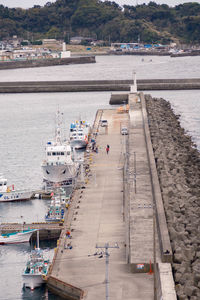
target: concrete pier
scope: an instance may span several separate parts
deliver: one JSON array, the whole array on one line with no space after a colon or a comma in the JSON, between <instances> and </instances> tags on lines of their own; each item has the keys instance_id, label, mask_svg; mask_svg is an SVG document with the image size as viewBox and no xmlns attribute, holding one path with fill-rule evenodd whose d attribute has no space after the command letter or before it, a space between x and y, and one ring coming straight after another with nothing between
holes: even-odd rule
<instances>
[{"instance_id":1,"label":"concrete pier","mask_svg":"<svg viewBox=\"0 0 200 300\"><path fill-rule=\"evenodd\" d=\"M74 212L70 226L72 230L72 237L71 241L72 249L59 248L59 252L54 264L51 276L57 278L81 289L84 291L84 298L89 300L105 298L105 254L101 254L100 250L96 248L96 245L103 247L107 242L111 246L119 245L119 249L111 248L109 260L109 294L111 299L132 299L133 293L136 299L153 299L153 276L146 274L131 274L129 266L126 262L125 222L123 216L123 157L124 141L125 137L120 135L120 123L128 120L128 114L118 115L115 110L103 110L102 119L108 119L108 130L100 126L97 141L99 153L93 154L91 166L92 175L87 185L82 194L77 195L76 201L80 201ZM106 154L106 144L110 144L110 153Z\"/></svg>"},{"instance_id":2,"label":"concrete pier","mask_svg":"<svg viewBox=\"0 0 200 300\"><path fill-rule=\"evenodd\" d=\"M96 56L84 56L80 57L76 57L58 58L45 59L25 60L5 61L1 61L0 64L0 70L14 69L19 68L29 68L42 67L53 66L62 65L77 64L94 63L96 62L95 57Z\"/></svg>"},{"instance_id":3,"label":"concrete pier","mask_svg":"<svg viewBox=\"0 0 200 300\"><path fill-rule=\"evenodd\" d=\"M50 223L45 222L41 223L33 223L25 224L27 223L22 224L16 223L1 223L1 230L4 235L5 232L5 234L18 231L32 229L38 229L40 232L40 240L47 240L54 239L58 239L61 233L62 227L63 227L63 223ZM36 232L34 232L32 236L33 239L36 239Z\"/></svg>"},{"instance_id":4,"label":"concrete pier","mask_svg":"<svg viewBox=\"0 0 200 300\"><path fill-rule=\"evenodd\" d=\"M0 82L0 93L27 93L50 92L79 92L102 91L130 91L130 85L134 82L131 80L84 80L82 81L40 81L8 82ZM193 79L149 79L137 80L137 88L139 91L150 90L169 90L200 89L200 80L198 77ZM120 97L113 94L111 98L110 104L121 104L125 99L127 102L128 95Z\"/></svg>"},{"instance_id":5,"label":"concrete pier","mask_svg":"<svg viewBox=\"0 0 200 300\"><path fill-rule=\"evenodd\" d=\"M169 285L163 285L163 280L160 271L162 261L170 261L171 253L170 244L163 244L163 240L168 242L167 233L162 228L157 230L160 221L156 216L162 212L156 204L153 186L150 160L147 146L144 116L144 107L140 97L136 94L131 94L129 103L130 109L129 113L118 114L116 109L99 111L96 116L95 124L93 129L98 132L96 139L98 153L89 153L86 162L91 166L85 188L75 192L68 216L64 223L64 228L59 239L59 243L47 284L51 290L68 299L104 299L108 294L110 299L121 299L125 300L136 299L160 299L157 295L162 296L164 300L168 300L167 295L171 295L170 300L176 299L173 279L169 263L165 264L169 270L164 279ZM120 132L121 124L129 124L129 136L122 136ZM100 119L107 119L108 127L99 126ZM55 290L58 282L66 283L64 288ZM110 152L106 153L106 144L110 144ZM71 233L70 238L65 234L68 229ZM167 234L160 243L162 233ZM152 275L155 261L156 265L154 275ZM165 246L169 251L165 257Z\"/></svg>"}]
</instances>

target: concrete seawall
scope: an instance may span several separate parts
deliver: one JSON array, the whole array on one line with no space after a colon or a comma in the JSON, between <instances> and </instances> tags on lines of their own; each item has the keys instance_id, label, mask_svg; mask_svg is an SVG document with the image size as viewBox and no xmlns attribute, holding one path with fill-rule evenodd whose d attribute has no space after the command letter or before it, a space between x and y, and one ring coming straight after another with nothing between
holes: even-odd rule
<instances>
[{"instance_id":1,"label":"concrete seawall","mask_svg":"<svg viewBox=\"0 0 200 300\"><path fill-rule=\"evenodd\" d=\"M84 80L82 81L39 81L11 82L0 82L0 93L26 93L49 92L79 92L102 91L129 91L133 80ZM138 80L137 82L138 90L172 90L195 89L200 89L200 79L196 78L194 79L164 79ZM124 99L120 99L120 95L116 96L112 93L110 104L119 104L123 103Z\"/></svg>"},{"instance_id":2,"label":"concrete seawall","mask_svg":"<svg viewBox=\"0 0 200 300\"><path fill-rule=\"evenodd\" d=\"M148 119L146 107L146 102L143 93L141 93L140 96L143 114L143 118L145 137L147 152L148 159L150 172L153 198L154 203L156 211L157 223L159 239L161 255L162 262L172 262L172 251L170 241L169 234L166 221L165 214L162 197L160 187L157 171L155 161L151 140L148 122Z\"/></svg>"},{"instance_id":3,"label":"concrete seawall","mask_svg":"<svg viewBox=\"0 0 200 300\"><path fill-rule=\"evenodd\" d=\"M40 67L53 66L60 65L77 64L94 63L96 62L95 57L96 56L81 56L83 57L78 57L60 58L56 58L39 60L35 60L17 61L12 61L0 62L0 70L12 69L21 68L29 68Z\"/></svg>"}]
</instances>

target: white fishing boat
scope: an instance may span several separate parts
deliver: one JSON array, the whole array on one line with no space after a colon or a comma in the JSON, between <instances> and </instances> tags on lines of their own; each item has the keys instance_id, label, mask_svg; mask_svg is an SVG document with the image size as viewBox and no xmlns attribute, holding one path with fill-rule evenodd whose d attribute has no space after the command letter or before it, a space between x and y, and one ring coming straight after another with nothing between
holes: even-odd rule
<instances>
[{"instance_id":1,"label":"white fishing boat","mask_svg":"<svg viewBox=\"0 0 200 300\"><path fill-rule=\"evenodd\" d=\"M55 198L56 199L52 199L47 214L45 216L45 221L48 222L57 222L64 221L64 216L65 210L64 212L64 207L61 203L59 199L59 201Z\"/></svg>"},{"instance_id":2,"label":"white fishing boat","mask_svg":"<svg viewBox=\"0 0 200 300\"><path fill-rule=\"evenodd\" d=\"M45 281L45 278L47 275L50 264L50 262L48 259L44 259L43 255L43 251L39 248L39 231L37 231L37 248L31 251L30 257L26 265L26 267L24 271L22 277L23 275L24 286L33 290L37 287L41 286Z\"/></svg>"},{"instance_id":3,"label":"white fishing boat","mask_svg":"<svg viewBox=\"0 0 200 300\"><path fill-rule=\"evenodd\" d=\"M70 124L70 143L72 147L73 148L78 149L82 149L86 147L88 143L88 141L90 130L90 124L85 121L81 120L80 120Z\"/></svg>"},{"instance_id":4,"label":"white fishing boat","mask_svg":"<svg viewBox=\"0 0 200 300\"><path fill-rule=\"evenodd\" d=\"M26 230L18 232L9 233L5 234L1 234L0 237L0 245L9 244L13 244L29 242L30 239L34 231L35 233L36 229L29 229L31 230Z\"/></svg>"},{"instance_id":5,"label":"white fishing boat","mask_svg":"<svg viewBox=\"0 0 200 300\"><path fill-rule=\"evenodd\" d=\"M56 185L63 186L72 185L77 174L79 165L78 163L73 161L73 154L69 142L62 140L61 135L61 129L60 127L61 123L59 119L59 111L57 114L57 123L55 137L55 141L47 143L46 149L46 157L42 164L43 176L43 180L48 188Z\"/></svg>"},{"instance_id":6,"label":"white fishing boat","mask_svg":"<svg viewBox=\"0 0 200 300\"><path fill-rule=\"evenodd\" d=\"M0 202L7 202L14 201L27 200L31 199L33 195L33 193L32 191L24 190L16 190L14 189L14 185L10 186L7 185L7 179L3 178L2 174L1 176L0 174Z\"/></svg>"}]
</instances>

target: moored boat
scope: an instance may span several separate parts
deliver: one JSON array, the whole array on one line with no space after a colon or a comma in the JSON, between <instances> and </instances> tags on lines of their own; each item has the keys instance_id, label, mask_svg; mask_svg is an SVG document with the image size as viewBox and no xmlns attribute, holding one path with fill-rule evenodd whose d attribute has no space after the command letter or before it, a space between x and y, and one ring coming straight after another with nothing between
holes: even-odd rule
<instances>
[{"instance_id":1,"label":"moored boat","mask_svg":"<svg viewBox=\"0 0 200 300\"><path fill-rule=\"evenodd\" d=\"M43 180L47 188L55 187L56 185L63 186L67 186L72 185L77 175L78 170L79 166L79 163L73 161L73 154L69 142L62 140L61 135L61 131L60 126L61 124L59 120L59 111L57 114L57 125L55 137L55 141L47 143L46 150L46 157L42 164L43 176Z\"/></svg>"},{"instance_id":2,"label":"moored boat","mask_svg":"<svg viewBox=\"0 0 200 300\"><path fill-rule=\"evenodd\" d=\"M53 196L49 207L48 210L47 214L45 216L45 221L48 222L60 222L64 221L65 205L65 201L60 195L58 196Z\"/></svg>"},{"instance_id":3,"label":"moored boat","mask_svg":"<svg viewBox=\"0 0 200 300\"><path fill-rule=\"evenodd\" d=\"M0 202L6 202L15 201L28 200L32 198L34 194L32 191L24 190L16 190L14 189L14 185L10 186L7 186L7 179L6 179L1 176L0 177Z\"/></svg>"},{"instance_id":4,"label":"moored boat","mask_svg":"<svg viewBox=\"0 0 200 300\"><path fill-rule=\"evenodd\" d=\"M82 149L86 147L88 143L88 141L90 130L90 124L85 121L81 120L80 120L70 124L70 143L72 147L73 148L78 149Z\"/></svg>"},{"instance_id":5,"label":"moored boat","mask_svg":"<svg viewBox=\"0 0 200 300\"><path fill-rule=\"evenodd\" d=\"M32 290L37 287L41 286L45 281L44 282L46 275L47 277L49 266L50 266L50 262L48 259L44 259L43 255L43 251L39 248L39 231L37 231L37 248L31 251L30 257L26 265L26 267L24 271L22 277L23 275L24 286L31 289Z\"/></svg>"},{"instance_id":6,"label":"moored boat","mask_svg":"<svg viewBox=\"0 0 200 300\"><path fill-rule=\"evenodd\" d=\"M13 244L29 242L30 239L34 231L35 233L36 229L29 229L31 230L26 230L18 232L14 232L5 234L1 234L0 237L0 245L9 244Z\"/></svg>"}]
</instances>

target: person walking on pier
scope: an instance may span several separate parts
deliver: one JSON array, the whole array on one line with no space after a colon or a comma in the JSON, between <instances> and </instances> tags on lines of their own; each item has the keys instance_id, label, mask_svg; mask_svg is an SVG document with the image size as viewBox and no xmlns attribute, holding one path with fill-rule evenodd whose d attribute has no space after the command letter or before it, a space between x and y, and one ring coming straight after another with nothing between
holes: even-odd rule
<instances>
[{"instance_id":1,"label":"person walking on pier","mask_svg":"<svg viewBox=\"0 0 200 300\"><path fill-rule=\"evenodd\" d=\"M107 143L107 145L106 149L107 155L109 153L110 147Z\"/></svg>"}]
</instances>

